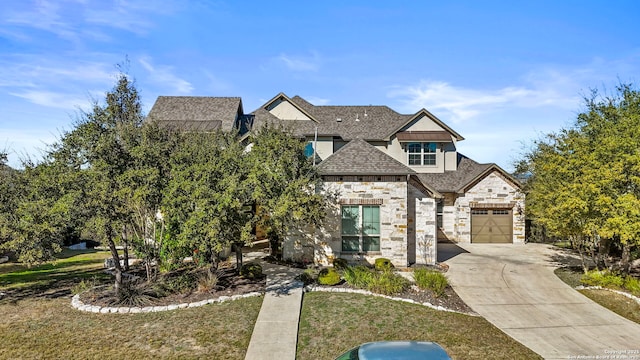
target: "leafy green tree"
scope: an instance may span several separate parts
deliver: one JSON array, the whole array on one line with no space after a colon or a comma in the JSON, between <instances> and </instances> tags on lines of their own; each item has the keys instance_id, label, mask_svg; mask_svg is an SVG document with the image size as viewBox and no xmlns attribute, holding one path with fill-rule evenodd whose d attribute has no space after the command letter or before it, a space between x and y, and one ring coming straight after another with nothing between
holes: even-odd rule
<instances>
[{"instance_id":1,"label":"leafy green tree","mask_svg":"<svg viewBox=\"0 0 640 360\"><path fill-rule=\"evenodd\" d=\"M563 130L556 134L550 134L535 143L533 148L520 163L518 171L530 174L527 184L527 210L537 223L541 224L554 236L571 239L575 247L584 255L592 255L596 266L608 266L607 257L611 247L620 247L622 251L621 267L623 272L628 272L631 251L640 245L640 143L640 93L630 85L618 85L616 95L602 98L595 90L585 101L586 110L579 114L573 127Z\"/></svg>"},{"instance_id":2,"label":"leafy green tree","mask_svg":"<svg viewBox=\"0 0 640 360\"><path fill-rule=\"evenodd\" d=\"M182 249L182 254L190 252L210 264L212 270L216 269L222 254L236 243L248 243L252 240L250 214L246 209L248 195L245 178L247 173L244 152L244 148L234 133L184 133L178 147L171 157L171 171L168 191L165 197L164 209L171 242L167 245L176 249Z\"/></svg>"},{"instance_id":3,"label":"leafy green tree","mask_svg":"<svg viewBox=\"0 0 640 360\"><path fill-rule=\"evenodd\" d=\"M305 143L299 139L294 138L286 129L267 124L249 138L252 145L251 150L247 156L247 163L250 167L247 180L247 184L251 190L251 199L256 206L256 212L254 220L255 225L265 230L269 238L272 255L276 257L282 257L282 241L295 230L311 228L322 225L328 209L328 194L324 191L321 179L311 159L307 158L304 153Z\"/></svg>"}]
</instances>

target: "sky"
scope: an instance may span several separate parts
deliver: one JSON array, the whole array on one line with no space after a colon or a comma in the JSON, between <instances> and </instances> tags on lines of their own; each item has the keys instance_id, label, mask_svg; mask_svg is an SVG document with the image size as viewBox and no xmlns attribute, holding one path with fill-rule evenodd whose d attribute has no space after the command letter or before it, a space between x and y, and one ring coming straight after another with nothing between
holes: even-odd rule
<instances>
[{"instance_id":1,"label":"sky","mask_svg":"<svg viewBox=\"0 0 640 360\"><path fill-rule=\"evenodd\" d=\"M412 114L425 108L466 138L458 144L458 151L481 163L495 163L509 171L536 138L570 126L583 107L583 100L594 88L611 95L619 82L638 84L640 71L640 2L620 0L425 1L322 1L90 0L0 0L0 151L9 151L9 164L17 168L26 156L36 160L63 132L71 129L78 116L114 86L120 64L135 81L147 114L158 96L241 96L245 112L251 112L282 91L290 97L299 95L316 105L386 105L401 113Z\"/></svg>"}]
</instances>

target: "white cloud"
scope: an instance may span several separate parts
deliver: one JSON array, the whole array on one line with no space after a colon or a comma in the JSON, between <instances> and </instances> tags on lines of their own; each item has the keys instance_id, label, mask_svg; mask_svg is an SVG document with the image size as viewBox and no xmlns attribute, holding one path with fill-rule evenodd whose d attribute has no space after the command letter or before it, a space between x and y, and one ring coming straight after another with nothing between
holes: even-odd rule
<instances>
[{"instance_id":1,"label":"white cloud","mask_svg":"<svg viewBox=\"0 0 640 360\"><path fill-rule=\"evenodd\" d=\"M179 94L189 94L193 91L193 87L191 83L173 74L173 67L167 66L154 66L149 58L145 57L139 59L139 62L145 70L149 72L150 79L151 81L164 86L168 86L173 88L173 91Z\"/></svg>"},{"instance_id":2,"label":"white cloud","mask_svg":"<svg viewBox=\"0 0 640 360\"><path fill-rule=\"evenodd\" d=\"M304 97L304 99L308 101L310 103L317 106L327 105L330 103L330 99L323 98L312 96Z\"/></svg>"},{"instance_id":3,"label":"white cloud","mask_svg":"<svg viewBox=\"0 0 640 360\"><path fill-rule=\"evenodd\" d=\"M314 72L319 70L321 63L320 57L317 52L312 52L310 56L293 56L284 54L280 54L275 60L279 63L283 65L288 69L292 71L301 72Z\"/></svg>"},{"instance_id":4,"label":"white cloud","mask_svg":"<svg viewBox=\"0 0 640 360\"><path fill-rule=\"evenodd\" d=\"M19 93L8 93L11 95L25 99L34 104L48 107L64 109L80 109L85 108L90 105L89 96L83 99L79 97L76 97L76 94L69 94L57 92L32 90L33 91L26 91Z\"/></svg>"}]
</instances>

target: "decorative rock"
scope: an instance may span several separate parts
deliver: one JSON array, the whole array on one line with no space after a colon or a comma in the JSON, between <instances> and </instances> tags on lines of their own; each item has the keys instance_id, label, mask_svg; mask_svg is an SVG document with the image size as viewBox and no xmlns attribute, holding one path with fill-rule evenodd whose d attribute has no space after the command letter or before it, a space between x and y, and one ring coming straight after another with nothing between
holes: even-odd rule
<instances>
[{"instance_id":1,"label":"decorative rock","mask_svg":"<svg viewBox=\"0 0 640 360\"><path fill-rule=\"evenodd\" d=\"M231 299L229 296L220 296L218 299L219 302L222 302L227 301Z\"/></svg>"},{"instance_id":2,"label":"decorative rock","mask_svg":"<svg viewBox=\"0 0 640 360\"><path fill-rule=\"evenodd\" d=\"M153 312L153 308L155 307L149 306L148 307L144 307L140 310L144 313L146 313Z\"/></svg>"},{"instance_id":3,"label":"decorative rock","mask_svg":"<svg viewBox=\"0 0 640 360\"><path fill-rule=\"evenodd\" d=\"M138 307L133 307L131 308L130 309L130 313L141 313L142 311L142 309Z\"/></svg>"},{"instance_id":4,"label":"decorative rock","mask_svg":"<svg viewBox=\"0 0 640 360\"><path fill-rule=\"evenodd\" d=\"M108 307L104 307L100 309L100 313L104 314L109 313L109 309Z\"/></svg>"},{"instance_id":5,"label":"decorative rock","mask_svg":"<svg viewBox=\"0 0 640 360\"><path fill-rule=\"evenodd\" d=\"M183 308L187 308L189 304L187 303L180 303L182 304L178 304L178 308L183 309Z\"/></svg>"},{"instance_id":6,"label":"decorative rock","mask_svg":"<svg viewBox=\"0 0 640 360\"><path fill-rule=\"evenodd\" d=\"M153 312L158 312L167 311L168 307L166 306L154 306L153 308Z\"/></svg>"},{"instance_id":7,"label":"decorative rock","mask_svg":"<svg viewBox=\"0 0 640 360\"><path fill-rule=\"evenodd\" d=\"M118 313L118 308L116 307L110 307L109 309L109 313Z\"/></svg>"},{"instance_id":8,"label":"decorative rock","mask_svg":"<svg viewBox=\"0 0 640 360\"><path fill-rule=\"evenodd\" d=\"M172 304L167 306L167 310L170 311L175 310L179 308L178 305L179 304Z\"/></svg>"},{"instance_id":9,"label":"decorative rock","mask_svg":"<svg viewBox=\"0 0 640 360\"><path fill-rule=\"evenodd\" d=\"M128 313L130 312L130 308L128 307L121 307L117 308L118 312L119 313Z\"/></svg>"},{"instance_id":10,"label":"decorative rock","mask_svg":"<svg viewBox=\"0 0 640 360\"><path fill-rule=\"evenodd\" d=\"M90 309L91 312L95 313L99 313L101 309L101 307L99 306L91 306Z\"/></svg>"}]
</instances>

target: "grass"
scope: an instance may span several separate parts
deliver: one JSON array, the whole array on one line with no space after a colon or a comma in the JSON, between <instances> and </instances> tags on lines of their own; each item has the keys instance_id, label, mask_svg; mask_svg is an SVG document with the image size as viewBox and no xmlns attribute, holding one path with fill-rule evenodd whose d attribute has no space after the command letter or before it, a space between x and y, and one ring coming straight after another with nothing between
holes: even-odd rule
<instances>
[{"instance_id":1,"label":"grass","mask_svg":"<svg viewBox=\"0 0 640 360\"><path fill-rule=\"evenodd\" d=\"M637 323L640 323L640 305L632 299L608 290L588 290L577 290L581 293L600 305L628 319ZM557 268L555 273L559 278L572 287L583 285L581 281L583 273L580 269L564 268Z\"/></svg>"},{"instance_id":2,"label":"grass","mask_svg":"<svg viewBox=\"0 0 640 360\"><path fill-rule=\"evenodd\" d=\"M123 315L86 313L73 309L70 305L71 288L82 281L99 276L110 282L109 278L102 271L103 259L110 256L109 252L102 251L62 252L56 261L28 269L18 264L0 264L0 292L5 293L0 301L0 312L2 319L0 326L0 359L48 359L87 358L111 359L186 358L192 359L205 358L243 359L262 303L262 297L242 299L231 302L169 312Z\"/></svg>"},{"instance_id":3,"label":"grass","mask_svg":"<svg viewBox=\"0 0 640 360\"><path fill-rule=\"evenodd\" d=\"M622 295L605 290L580 290L581 293L600 305L605 307L623 317L640 324L640 304L629 298Z\"/></svg>"},{"instance_id":4,"label":"grass","mask_svg":"<svg viewBox=\"0 0 640 360\"><path fill-rule=\"evenodd\" d=\"M356 294L312 292L304 295L299 328L297 359L333 359L343 352L364 342L384 340L412 340L435 341L444 347L452 358L469 359L541 359L538 355L506 335L484 319L455 313L437 311L418 305L394 301L381 298Z\"/></svg>"},{"instance_id":5,"label":"grass","mask_svg":"<svg viewBox=\"0 0 640 360\"><path fill-rule=\"evenodd\" d=\"M33 299L23 300L15 304L0 304L0 313L4 314L0 327L0 359L70 359L74 358L117 359L179 358L244 359L245 354L262 301L262 297L253 297L220 304L213 304L197 308L157 313L121 315L84 313L71 308L69 297L52 299Z\"/></svg>"}]
</instances>

